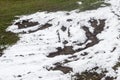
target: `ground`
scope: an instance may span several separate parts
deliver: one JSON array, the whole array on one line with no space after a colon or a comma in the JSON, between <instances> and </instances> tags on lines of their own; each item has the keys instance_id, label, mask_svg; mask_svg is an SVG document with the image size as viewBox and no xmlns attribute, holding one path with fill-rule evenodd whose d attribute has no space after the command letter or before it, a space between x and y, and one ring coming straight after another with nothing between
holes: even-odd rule
<instances>
[{"instance_id":1,"label":"ground","mask_svg":"<svg viewBox=\"0 0 120 80\"><path fill-rule=\"evenodd\" d=\"M119 51L120 45L120 9L120 0L106 0L106 4L112 4L108 6L102 4L102 7L98 7L90 9L91 10L84 8L86 9L81 8L69 11L64 11L46 12L48 11L37 12L33 14L20 16L20 18L15 20L6 30L6 31L11 32L18 35L19 39L14 45L9 46L8 45L6 49L4 49L0 58L0 79L2 80L6 79L7 80L59 80L120 80L120 61L119 63L120 55L120 49ZM80 4L81 6L81 2L77 2ZM84 4L85 5L86 4L82 2L82 4ZM90 3L93 5L95 3Z\"/></svg>"}]
</instances>

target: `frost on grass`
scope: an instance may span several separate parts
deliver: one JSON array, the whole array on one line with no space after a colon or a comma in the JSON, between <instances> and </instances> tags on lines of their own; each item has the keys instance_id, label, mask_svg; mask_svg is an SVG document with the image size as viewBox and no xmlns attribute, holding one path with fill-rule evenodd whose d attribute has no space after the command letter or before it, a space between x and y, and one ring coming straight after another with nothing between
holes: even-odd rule
<instances>
[{"instance_id":1,"label":"frost on grass","mask_svg":"<svg viewBox=\"0 0 120 80\"><path fill-rule=\"evenodd\" d=\"M68 12L61 11L57 12L38 12L34 14L23 16L19 19L14 22L7 30L19 34L20 39L15 45L11 46L5 50L4 51L5 54L1 57L0 58L0 79L3 80L49 80L103 80L120 80L120 69L119 65L120 53L120 22L119 18L120 5L119 7L120 0L110 0L107 2L111 3L111 7L103 7L96 10L81 12L80 12L76 10Z\"/></svg>"}]
</instances>

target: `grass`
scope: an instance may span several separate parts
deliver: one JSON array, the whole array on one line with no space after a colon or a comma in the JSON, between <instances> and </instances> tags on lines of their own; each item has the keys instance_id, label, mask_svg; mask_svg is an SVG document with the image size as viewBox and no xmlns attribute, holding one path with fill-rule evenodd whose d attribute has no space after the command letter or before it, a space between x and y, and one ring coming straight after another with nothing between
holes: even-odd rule
<instances>
[{"instance_id":1,"label":"grass","mask_svg":"<svg viewBox=\"0 0 120 80\"><path fill-rule=\"evenodd\" d=\"M79 6L82 11L86 10L90 10L99 8L101 6L102 8L101 4L103 4L105 6L109 6L110 4L104 2L104 0L81 0L81 1L83 4Z\"/></svg>"},{"instance_id":2,"label":"grass","mask_svg":"<svg viewBox=\"0 0 120 80\"><path fill-rule=\"evenodd\" d=\"M17 34L14 34L10 32L6 32L5 29L13 22L11 21L15 19L15 17L13 16L19 15L30 14L40 10L43 11L52 11L67 10L67 11L72 10L78 8L83 9L81 10L85 10L90 9L88 8L92 5L91 4L96 2L99 0L0 0L0 46L3 45L11 45L13 44L18 40L20 39L18 38ZM81 1L84 3L80 6L76 3L77 1ZM101 4L102 3L98 3L97 6L94 7L99 7Z\"/></svg>"}]
</instances>

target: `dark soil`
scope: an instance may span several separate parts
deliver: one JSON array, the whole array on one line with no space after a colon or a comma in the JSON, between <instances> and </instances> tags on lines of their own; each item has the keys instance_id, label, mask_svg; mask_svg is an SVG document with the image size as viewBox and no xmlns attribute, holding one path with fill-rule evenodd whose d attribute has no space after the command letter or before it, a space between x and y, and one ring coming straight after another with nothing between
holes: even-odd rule
<instances>
[{"instance_id":1,"label":"dark soil","mask_svg":"<svg viewBox=\"0 0 120 80\"><path fill-rule=\"evenodd\" d=\"M32 33L37 31L46 29L52 26L52 24L47 23L43 25L41 25L43 26L33 31L29 31L29 33Z\"/></svg>"},{"instance_id":2,"label":"dark soil","mask_svg":"<svg viewBox=\"0 0 120 80\"><path fill-rule=\"evenodd\" d=\"M32 33L37 31L46 29L52 26L52 24L47 23L43 25L38 28L39 29L33 30L29 30L28 33ZM21 32L21 34L24 34L28 32L26 32Z\"/></svg>"},{"instance_id":3,"label":"dark soil","mask_svg":"<svg viewBox=\"0 0 120 80\"><path fill-rule=\"evenodd\" d=\"M63 55L74 54L76 52L74 51L72 46L65 46L63 49L60 47L57 48L57 52L53 52L48 55L47 57L54 57L58 55Z\"/></svg>"},{"instance_id":4,"label":"dark soil","mask_svg":"<svg viewBox=\"0 0 120 80\"><path fill-rule=\"evenodd\" d=\"M67 19L68 22L71 22L73 20L71 19Z\"/></svg>"},{"instance_id":5,"label":"dark soil","mask_svg":"<svg viewBox=\"0 0 120 80\"><path fill-rule=\"evenodd\" d=\"M23 20L22 22L18 22L14 24L17 25L18 25L18 29L21 29L30 27L35 26L39 24L38 22L32 22L28 20Z\"/></svg>"},{"instance_id":6,"label":"dark soil","mask_svg":"<svg viewBox=\"0 0 120 80\"><path fill-rule=\"evenodd\" d=\"M104 79L107 80L116 80L112 77L110 77L108 76Z\"/></svg>"},{"instance_id":7,"label":"dark soil","mask_svg":"<svg viewBox=\"0 0 120 80\"><path fill-rule=\"evenodd\" d=\"M100 40L96 37L97 34L102 32L104 30L105 24L105 20L99 20L99 24L100 22L99 26L97 20L93 20L91 21L90 22L92 27L94 27L94 31L93 33L89 31L89 28L85 26L82 27L85 32L87 39L84 43L84 45L87 41L91 40L91 42L86 44L87 45L83 48L77 49L78 50L73 50L73 47L71 46L64 46L63 50L61 47L58 47L56 52L54 52L50 53L47 57L54 57L60 55L66 55L70 54L74 56L68 57L70 58L65 60L61 63L55 63L55 65L56 67L50 69L53 70L59 70L66 74L66 73L70 73L68 72L72 71L72 69L68 67L64 67L61 65L68 63L72 61L74 61L78 60L77 56L73 55L74 53L79 52L95 45L99 43ZM86 72L88 71L84 72L81 74L76 74L77 79L75 80L100 80L106 75L104 74L99 74L95 72ZM85 52L81 54L81 56L85 56L89 54L88 52ZM91 71L96 70L100 67L96 67L92 69L93 70ZM67 44L68 42L69 41L64 41L63 44ZM113 79L109 77L107 77L106 80L110 79L111 80ZM68 29L68 34L69 36L67 37L70 37L70 33ZM81 45L83 45L82 43ZM60 37L60 34L59 35Z\"/></svg>"},{"instance_id":8,"label":"dark soil","mask_svg":"<svg viewBox=\"0 0 120 80\"><path fill-rule=\"evenodd\" d=\"M85 45L87 46L83 48L79 48L78 50L75 51L78 52L84 50L90 47L94 46L94 45L99 43L99 39L93 34L89 31L89 28L84 26L83 29L86 33L87 41L89 40L93 41Z\"/></svg>"},{"instance_id":9,"label":"dark soil","mask_svg":"<svg viewBox=\"0 0 120 80\"><path fill-rule=\"evenodd\" d=\"M112 67L115 71L119 69L117 68L120 67L120 62L117 62L116 65L115 65Z\"/></svg>"},{"instance_id":10,"label":"dark soil","mask_svg":"<svg viewBox=\"0 0 120 80\"><path fill-rule=\"evenodd\" d=\"M89 54L88 52L85 52L81 54L81 56L85 56Z\"/></svg>"},{"instance_id":11,"label":"dark soil","mask_svg":"<svg viewBox=\"0 0 120 80\"><path fill-rule=\"evenodd\" d=\"M98 72L88 72L86 71L80 74L76 74L75 77L76 75L76 79L74 80L101 80L105 75L101 73L101 74L96 73Z\"/></svg>"},{"instance_id":12,"label":"dark soil","mask_svg":"<svg viewBox=\"0 0 120 80\"><path fill-rule=\"evenodd\" d=\"M62 64L57 63L59 64L54 64L57 66L53 68L53 67L49 70L59 70L63 72L65 74L70 72L71 70L72 72L72 68L63 66L60 65Z\"/></svg>"},{"instance_id":13,"label":"dark soil","mask_svg":"<svg viewBox=\"0 0 120 80\"><path fill-rule=\"evenodd\" d=\"M69 42L66 40L62 42L64 43L62 44L67 44Z\"/></svg>"},{"instance_id":14,"label":"dark soil","mask_svg":"<svg viewBox=\"0 0 120 80\"><path fill-rule=\"evenodd\" d=\"M43 26L39 28L39 30L43 30L52 26L52 24L47 23L43 25L41 25Z\"/></svg>"},{"instance_id":15,"label":"dark soil","mask_svg":"<svg viewBox=\"0 0 120 80\"><path fill-rule=\"evenodd\" d=\"M62 26L61 29L62 31L66 31L67 28L64 26Z\"/></svg>"},{"instance_id":16,"label":"dark soil","mask_svg":"<svg viewBox=\"0 0 120 80\"><path fill-rule=\"evenodd\" d=\"M116 50L116 47L115 47L110 51L113 52Z\"/></svg>"},{"instance_id":17,"label":"dark soil","mask_svg":"<svg viewBox=\"0 0 120 80\"><path fill-rule=\"evenodd\" d=\"M91 40L91 42L86 44L87 45L83 48L80 48L76 50L75 49L74 51L72 46L66 46L62 49L61 47L58 47L56 52L54 52L50 53L47 57L54 57L60 55L64 55L73 54L77 52L79 52L93 46L99 43L100 40L95 36L100 33L104 30L105 24L105 19L101 20L99 19L98 21L93 19L94 20L89 20L89 22L90 22L92 27L94 28L94 32L93 33L91 32L90 31L88 27L84 26L82 27L85 32L87 39L84 43L80 44L77 45L82 45L86 43L87 41ZM70 37L70 33L68 28L68 37ZM63 44L67 44L69 42L66 41L64 42L63 43ZM60 34L58 34L59 38L60 41ZM99 25L98 23L99 20Z\"/></svg>"},{"instance_id":18,"label":"dark soil","mask_svg":"<svg viewBox=\"0 0 120 80\"><path fill-rule=\"evenodd\" d=\"M88 21L90 22L92 27L95 29L93 34L96 35L99 33L100 33L104 30L105 24L105 19L101 19L103 20L99 19L99 23L98 25L98 21L94 19Z\"/></svg>"}]
</instances>

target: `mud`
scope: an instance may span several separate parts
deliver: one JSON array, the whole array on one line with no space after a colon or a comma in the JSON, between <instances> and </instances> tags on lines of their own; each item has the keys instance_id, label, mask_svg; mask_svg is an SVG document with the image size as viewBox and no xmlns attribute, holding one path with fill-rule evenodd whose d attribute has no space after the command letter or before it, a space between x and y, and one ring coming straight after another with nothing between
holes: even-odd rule
<instances>
[{"instance_id":1,"label":"mud","mask_svg":"<svg viewBox=\"0 0 120 80\"><path fill-rule=\"evenodd\" d=\"M53 70L59 70L63 72L65 74L70 72L73 71L72 68L63 66L57 64L56 67L50 69Z\"/></svg>"},{"instance_id":2,"label":"mud","mask_svg":"<svg viewBox=\"0 0 120 80\"><path fill-rule=\"evenodd\" d=\"M31 27L35 26L39 24L38 22L32 22L28 20L24 20L21 22L14 23L16 24L14 25L18 25L18 29L21 29Z\"/></svg>"},{"instance_id":3,"label":"mud","mask_svg":"<svg viewBox=\"0 0 120 80\"><path fill-rule=\"evenodd\" d=\"M67 28L64 26L62 26L61 29L62 31L66 31Z\"/></svg>"},{"instance_id":4,"label":"mud","mask_svg":"<svg viewBox=\"0 0 120 80\"><path fill-rule=\"evenodd\" d=\"M38 28L39 29L34 30L30 30L27 32L21 32L20 34L33 33L37 31L46 29L52 26L52 24L47 23L43 25Z\"/></svg>"},{"instance_id":5,"label":"mud","mask_svg":"<svg viewBox=\"0 0 120 80\"><path fill-rule=\"evenodd\" d=\"M101 20L99 19L98 21L93 19L94 20L89 20L89 22L90 22L92 27L94 28L94 32L93 33L91 32L90 31L88 27L84 26L82 28L85 32L87 39L84 43L78 44L76 45L80 46L78 45L83 45L84 44L90 40L92 42L85 44L87 45L83 48L80 48L76 50L75 49L74 51L72 46L66 46L62 49L63 48L58 47L56 52L48 53L50 54L46 57L54 57L60 55L64 55L73 54L77 52L79 52L93 46L99 43L100 41L96 36L104 30L105 24L105 19ZM70 37L70 32L68 28L68 37ZM63 42L63 44L67 44L69 42ZM99 20L99 25L98 23ZM60 41L60 36L59 39ZM87 55L86 53L85 55Z\"/></svg>"},{"instance_id":6,"label":"mud","mask_svg":"<svg viewBox=\"0 0 120 80\"><path fill-rule=\"evenodd\" d=\"M63 55L74 54L76 52L74 51L72 46L65 46L63 49L60 47L57 48L57 52L53 52L48 55L47 57L54 57L58 55Z\"/></svg>"},{"instance_id":7,"label":"mud","mask_svg":"<svg viewBox=\"0 0 120 80\"><path fill-rule=\"evenodd\" d=\"M76 74L75 77L76 75L76 79L74 80L101 80L105 75L101 73L101 74L96 73L98 72L90 72L86 71L80 74Z\"/></svg>"}]
</instances>

